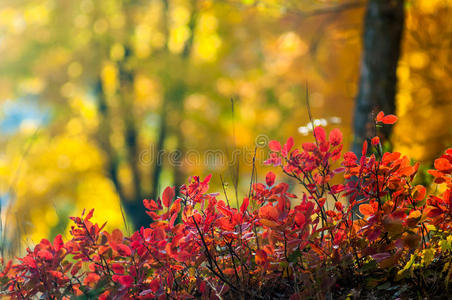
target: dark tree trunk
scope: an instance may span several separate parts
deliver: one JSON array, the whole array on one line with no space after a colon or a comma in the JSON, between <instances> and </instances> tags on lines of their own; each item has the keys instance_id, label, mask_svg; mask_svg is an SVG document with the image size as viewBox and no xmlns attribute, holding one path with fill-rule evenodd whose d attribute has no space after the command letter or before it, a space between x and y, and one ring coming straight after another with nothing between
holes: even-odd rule
<instances>
[{"instance_id":1,"label":"dark tree trunk","mask_svg":"<svg viewBox=\"0 0 452 300\"><path fill-rule=\"evenodd\" d=\"M152 199L156 199L159 195L161 187L159 186L160 178L163 168L162 162L160 159L160 152L164 150L164 142L168 133L174 134L177 138L178 145L175 153L172 153L172 163L174 178L174 183L177 194L181 185L186 181L185 174L183 170L182 161L184 153L184 139L181 127L182 121L184 117L183 104L184 99L187 93L187 86L185 82L180 80L174 80L169 76L165 79L168 81L163 100L159 134L157 142L157 148L152 179ZM197 23L198 11L196 0L191 0L192 9L188 26L190 30L190 34L180 55L182 62L181 72L184 72L184 67L189 59L193 46L195 28ZM168 35L168 13L169 5L168 0L163 0L165 20L165 27L166 37L165 48L167 51ZM167 122L169 111L171 111L171 118L174 119L174 126L169 126Z\"/></svg>"},{"instance_id":2,"label":"dark tree trunk","mask_svg":"<svg viewBox=\"0 0 452 300\"><path fill-rule=\"evenodd\" d=\"M356 154L360 155L363 142L374 134L373 112L382 110L386 114L395 113L395 100L397 79L396 74L397 65L400 54L401 42L404 24L404 0L369 0L367 5L363 36L363 55L361 65L361 72L359 86L359 91L357 96L354 117L354 134L353 150ZM385 126L381 132L384 138L388 138L390 134L391 126Z\"/></svg>"},{"instance_id":3,"label":"dark tree trunk","mask_svg":"<svg viewBox=\"0 0 452 300\"><path fill-rule=\"evenodd\" d=\"M125 146L127 151L126 158L131 171L134 193L131 200L122 202L125 212L126 212L133 224L135 229L137 230L142 226L147 227L153 221L147 214L142 202L145 197L143 192L141 175L140 170L140 151L138 142L139 128L138 122L134 107L133 90L133 84L135 75L133 70L130 70L125 63L130 56L131 50L126 47L125 61L118 64L120 87L119 97L120 95L121 108L123 112Z\"/></svg>"},{"instance_id":4,"label":"dark tree trunk","mask_svg":"<svg viewBox=\"0 0 452 300\"><path fill-rule=\"evenodd\" d=\"M110 121L111 119L110 110L106 100L100 77L95 86L95 90L100 121L98 133L98 139L100 147L105 153L106 157L106 164L107 172L117 192L120 199L121 205L124 209L126 214L131 217L132 222L135 228L138 228L143 225L148 225L151 219L145 214L141 199L131 199L124 193L118 174L120 160L116 151L110 141L111 131L112 130ZM139 215L139 219L135 218Z\"/></svg>"}]
</instances>

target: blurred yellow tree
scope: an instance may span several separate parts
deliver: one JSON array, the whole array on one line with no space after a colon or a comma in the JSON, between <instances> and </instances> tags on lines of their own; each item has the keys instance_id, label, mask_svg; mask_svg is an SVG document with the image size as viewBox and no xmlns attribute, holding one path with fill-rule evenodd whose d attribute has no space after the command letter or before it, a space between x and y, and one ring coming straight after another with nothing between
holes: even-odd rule
<instances>
[{"instance_id":1,"label":"blurred yellow tree","mask_svg":"<svg viewBox=\"0 0 452 300\"><path fill-rule=\"evenodd\" d=\"M441 154L445 148L452 146L452 105L451 94L452 70L451 66L452 58L452 24L450 20L452 12L452 1L430 0L410 1L407 11L406 30L403 46L404 52L398 68L399 88L397 99L397 113L401 118L395 129L393 140L395 149L407 154L414 159L428 163L435 157Z\"/></svg>"}]
</instances>

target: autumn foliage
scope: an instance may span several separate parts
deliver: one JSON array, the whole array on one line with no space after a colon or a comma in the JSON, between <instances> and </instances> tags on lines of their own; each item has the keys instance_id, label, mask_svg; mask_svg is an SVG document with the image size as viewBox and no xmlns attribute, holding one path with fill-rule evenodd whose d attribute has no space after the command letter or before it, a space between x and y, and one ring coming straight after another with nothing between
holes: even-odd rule
<instances>
[{"instance_id":1,"label":"autumn foliage","mask_svg":"<svg viewBox=\"0 0 452 300\"><path fill-rule=\"evenodd\" d=\"M269 142L270 156L266 163L277 167L304 188L299 195L291 193L290 185L271 172L266 175L265 182L252 184L249 194L238 207L233 207L228 198L208 192L210 176L206 178L192 177L189 183L181 187L177 196L174 188L167 187L160 198L142 201L150 217L150 226L125 237L120 230L104 231L104 226L91 223L93 211L72 218L71 238L64 242L60 234L51 242L44 239L23 257L4 264L0 281L4 294L14 299L26 299L38 296L48 299L90 298L109 299L174 299L191 298L214 299L238 299L243 296L252 299L288 298L293 299L322 298L332 295L343 297L364 297L390 291L388 295L411 296L446 295L452 273L451 257L452 195L452 148L434 162L434 169L429 171L435 183L433 188L413 183L420 166L399 153L383 153L378 137L364 143L361 158L350 152L342 154L342 133L336 129L327 134L321 126L314 129L314 141L296 148L291 137L283 145L276 141ZM397 122L396 116L379 113L375 122L382 126Z\"/></svg>"}]
</instances>

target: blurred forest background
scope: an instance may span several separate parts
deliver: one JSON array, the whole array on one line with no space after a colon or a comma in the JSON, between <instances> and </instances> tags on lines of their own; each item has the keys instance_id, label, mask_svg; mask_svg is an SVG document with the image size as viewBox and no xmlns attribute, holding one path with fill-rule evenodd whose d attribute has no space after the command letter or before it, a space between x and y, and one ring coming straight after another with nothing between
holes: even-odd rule
<instances>
[{"instance_id":1,"label":"blurred forest background","mask_svg":"<svg viewBox=\"0 0 452 300\"><path fill-rule=\"evenodd\" d=\"M268 139L283 140L292 135L297 144L311 139L305 96L308 92L315 123L326 126L328 131L337 126L344 132L346 145L350 148L353 140L353 119L360 81L366 11L376 1L326 0L92 0L69 1L48 0L1 0L0 5L0 190L2 248L13 252L66 229L69 215L77 215L85 208L95 208L95 218L100 221L108 220L108 228L132 227L148 222L140 200L157 196L166 185L181 185L192 175L212 175L212 191L222 191L222 180L228 194L248 191L252 170L252 158L256 149L258 180L270 169L262 165L266 152L265 144ZM395 62L398 85L395 98L395 111L400 118L391 137L393 148L427 164L452 143L452 0L387 0L402 3L404 15L400 57ZM234 149L239 150L239 158L235 158ZM216 153L213 158L205 153Z\"/></svg>"}]
</instances>

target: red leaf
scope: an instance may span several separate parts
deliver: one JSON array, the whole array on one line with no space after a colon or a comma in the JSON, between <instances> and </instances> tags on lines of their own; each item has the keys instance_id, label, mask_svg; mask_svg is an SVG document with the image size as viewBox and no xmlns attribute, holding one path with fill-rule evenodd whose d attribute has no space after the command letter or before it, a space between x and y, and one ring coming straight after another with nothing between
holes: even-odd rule
<instances>
[{"instance_id":1,"label":"red leaf","mask_svg":"<svg viewBox=\"0 0 452 300\"><path fill-rule=\"evenodd\" d=\"M262 250L258 249L260 250L256 250L255 260L256 264L260 265L264 265L268 262L268 258L266 252Z\"/></svg>"},{"instance_id":2,"label":"red leaf","mask_svg":"<svg viewBox=\"0 0 452 300\"><path fill-rule=\"evenodd\" d=\"M267 186L271 187L271 185L272 187L275 181L275 174L271 171L267 173L266 178L266 182Z\"/></svg>"},{"instance_id":3,"label":"red leaf","mask_svg":"<svg viewBox=\"0 0 452 300\"><path fill-rule=\"evenodd\" d=\"M240 210L242 214L247 210L249 203L249 198L247 197L245 197L240 208Z\"/></svg>"},{"instance_id":4,"label":"red leaf","mask_svg":"<svg viewBox=\"0 0 452 300\"><path fill-rule=\"evenodd\" d=\"M343 209L343 204L341 202L337 201L335 204L335 206L338 211L342 211Z\"/></svg>"},{"instance_id":5,"label":"red leaf","mask_svg":"<svg viewBox=\"0 0 452 300\"><path fill-rule=\"evenodd\" d=\"M144 199L143 202L144 207L150 210L157 210L162 208L160 207L159 206L154 200Z\"/></svg>"},{"instance_id":6,"label":"red leaf","mask_svg":"<svg viewBox=\"0 0 452 300\"><path fill-rule=\"evenodd\" d=\"M53 242L53 247L56 252L57 252L64 247L64 242L63 242L61 234L58 234L55 238Z\"/></svg>"},{"instance_id":7,"label":"red leaf","mask_svg":"<svg viewBox=\"0 0 452 300\"><path fill-rule=\"evenodd\" d=\"M202 182L203 185L207 185L210 181L212 176L212 174L208 174L204 179Z\"/></svg>"},{"instance_id":8,"label":"red leaf","mask_svg":"<svg viewBox=\"0 0 452 300\"><path fill-rule=\"evenodd\" d=\"M342 143L343 136L341 131L338 129L336 128L331 131L329 136L329 140L332 146L334 147Z\"/></svg>"},{"instance_id":9,"label":"red leaf","mask_svg":"<svg viewBox=\"0 0 452 300\"><path fill-rule=\"evenodd\" d=\"M302 214L304 213L299 212L295 214L295 216L294 220L297 225L301 227L302 226L305 224L306 219L304 215Z\"/></svg>"},{"instance_id":10,"label":"red leaf","mask_svg":"<svg viewBox=\"0 0 452 300\"><path fill-rule=\"evenodd\" d=\"M371 143L373 146L377 146L380 142L380 140L378 136L377 136L373 138L372 137Z\"/></svg>"},{"instance_id":11,"label":"red leaf","mask_svg":"<svg viewBox=\"0 0 452 300\"><path fill-rule=\"evenodd\" d=\"M157 292L160 287L160 281L156 279L153 279L150 283L149 285L151 290L155 293L156 292Z\"/></svg>"},{"instance_id":12,"label":"red leaf","mask_svg":"<svg viewBox=\"0 0 452 300\"><path fill-rule=\"evenodd\" d=\"M55 271L51 270L53 271L49 271L49 275L50 274L58 279L59 279L63 278L63 274L61 272Z\"/></svg>"},{"instance_id":13,"label":"red leaf","mask_svg":"<svg viewBox=\"0 0 452 300\"><path fill-rule=\"evenodd\" d=\"M381 122L384 124L393 124L397 122L398 118L397 116L393 115L387 115L386 117L385 115Z\"/></svg>"},{"instance_id":14,"label":"red leaf","mask_svg":"<svg viewBox=\"0 0 452 300\"><path fill-rule=\"evenodd\" d=\"M292 137L289 137L289 138L284 146L282 150L282 155L285 156L286 156L293 146L294 142Z\"/></svg>"},{"instance_id":15,"label":"red leaf","mask_svg":"<svg viewBox=\"0 0 452 300\"><path fill-rule=\"evenodd\" d=\"M443 212L440 208L432 207L433 206L428 206L426 209L426 215L431 218L434 218L442 214Z\"/></svg>"},{"instance_id":16,"label":"red leaf","mask_svg":"<svg viewBox=\"0 0 452 300\"><path fill-rule=\"evenodd\" d=\"M171 228L175 227L174 226L174 224L178 216L178 214L173 214L170 219L169 222L170 229Z\"/></svg>"},{"instance_id":17,"label":"red leaf","mask_svg":"<svg viewBox=\"0 0 452 300\"><path fill-rule=\"evenodd\" d=\"M380 111L377 115L375 120L377 121L375 122L382 122L384 116L384 112L382 111Z\"/></svg>"},{"instance_id":18,"label":"red leaf","mask_svg":"<svg viewBox=\"0 0 452 300\"><path fill-rule=\"evenodd\" d=\"M273 141L270 141L268 145L270 150L274 152L280 152L281 150L281 144L277 141L271 140Z\"/></svg>"},{"instance_id":19,"label":"red leaf","mask_svg":"<svg viewBox=\"0 0 452 300\"><path fill-rule=\"evenodd\" d=\"M53 257L52 253L50 251L46 250L41 250L37 252L38 257L39 257L46 260L51 260Z\"/></svg>"},{"instance_id":20,"label":"red leaf","mask_svg":"<svg viewBox=\"0 0 452 300\"><path fill-rule=\"evenodd\" d=\"M70 273L74 276L75 275L76 275L81 268L82 266L82 261L78 260L80 261L78 261L73 265Z\"/></svg>"},{"instance_id":21,"label":"red leaf","mask_svg":"<svg viewBox=\"0 0 452 300\"><path fill-rule=\"evenodd\" d=\"M336 194L341 192L344 191L345 187L343 184L339 184L335 185L332 185L330 189L331 189L331 194Z\"/></svg>"},{"instance_id":22,"label":"red leaf","mask_svg":"<svg viewBox=\"0 0 452 300\"><path fill-rule=\"evenodd\" d=\"M126 257L131 255L131 250L127 245L121 244L111 244L112 248L116 251L117 251L120 256Z\"/></svg>"},{"instance_id":23,"label":"red leaf","mask_svg":"<svg viewBox=\"0 0 452 300\"><path fill-rule=\"evenodd\" d=\"M356 163L357 157L354 152L348 152L344 154L344 160L348 163Z\"/></svg>"},{"instance_id":24,"label":"red leaf","mask_svg":"<svg viewBox=\"0 0 452 300\"><path fill-rule=\"evenodd\" d=\"M166 207L169 207L175 195L175 191L174 188L168 187L167 186L163 193L162 198L163 205Z\"/></svg>"},{"instance_id":25,"label":"red leaf","mask_svg":"<svg viewBox=\"0 0 452 300\"><path fill-rule=\"evenodd\" d=\"M146 211L147 214L155 221L159 219L160 217L161 216L156 213L151 211Z\"/></svg>"},{"instance_id":26,"label":"red leaf","mask_svg":"<svg viewBox=\"0 0 452 300\"><path fill-rule=\"evenodd\" d=\"M124 267L121 264L117 263L113 263L111 266L111 267L114 272L114 273L119 274L123 274L125 270L124 271Z\"/></svg>"},{"instance_id":27,"label":"red leaf","mask_svg":"<svg viewBox=\"0 0 452 300\"><path fill-rule=\"evenodd\" d=\"M94 210L95 209L91 209L85 218L85 222L86 221L92 218Z\"/></svg>"},{"instance_id":28,"label":"red leaf","mask_svg":"<svg viewBox=\"0 0 452 300\"><path fill-rule=\"evenodd\" d=\"M133 285L134 281L133 277L132 277L128 275L113 275L112 277L113 281L117 282L126 287L130 287Z\"/></svg>"},{"instance_id":29,"label":"red leaf","mask_svg":"<svg viewBox=\"0 0 452 300\"><path fill-rule=\"evenodd\" d=\"M366 140L365 142L364 140L362 151L362 156L366 156L367 152L368 145Z\"/></svg>"},{"instance_id":30,"label":"red leaf","mask_svg":"<svg viewBox=\"0 0 452 300\"><path fill-rule=\"evenodd\" d=\"M376 240L380 235L381 233L381 229L377 228L375 230L371 230L366 233L368 240L372 242Z\"/></svg>"},{"instance_id":31,"label":"red leaf","mask_svg":"<svg viewBox=\"0 0 452 300\"><path fill-rule=\"evenodd\" d=\"M317 126L314 130L314 135L316 139L319 143L325 143L326 141L326 133L323 127Z\"/></svg>"},{"instance_id":32,"label":"red leaf","mask_svg":"<svg viewBox=\"0 0 452 300\"><path fill-rule=\"evenodd\" d=\"M123 240L123 233L118 229L114 229L111 234L111 236L110 241L116 243L121 243Z\"/></svg>"},{"instance_id":33,"label":"red leaf","mask_svg":"<svg viewBox=\"0 0 452 300\"><path fill-rule=\"evenodd\" d=\"M318 149L317 148L316 144L309 142L307 143L303 143L302 146L303 150L305 150L307 152L312 152L316 150L314 149Z\"/></svg>"}]
</instances>

